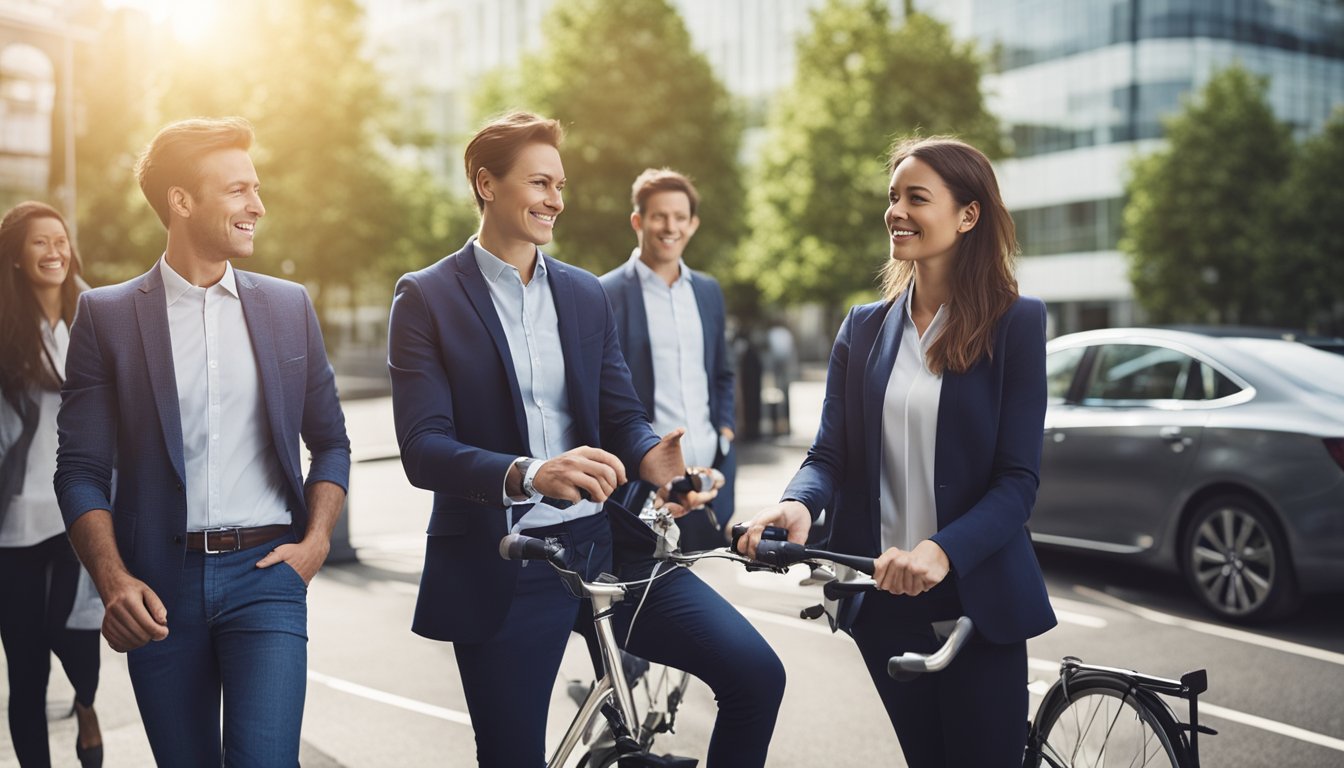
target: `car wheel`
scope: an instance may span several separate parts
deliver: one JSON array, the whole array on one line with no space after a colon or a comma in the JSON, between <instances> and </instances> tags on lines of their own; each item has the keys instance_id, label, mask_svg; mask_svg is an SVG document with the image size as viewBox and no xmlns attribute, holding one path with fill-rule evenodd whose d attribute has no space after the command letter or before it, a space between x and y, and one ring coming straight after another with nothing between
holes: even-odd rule
<instances>
[{"instance_id":1,"label":"car wheel","mask_svg":"<svg viewBox=\"0 0 1344 768\"><path fill-rule=\"evenodd\" d=\"M1183 541L1181 565L1189 584L1204 605L1222 618L1235 621L1258 621L1282 615L1296 606L1298 595L1286 544L1276 524L1260 503L1246 496L1221 495L1202 503L1190 518Z\"/></svg>"}]
</instances>

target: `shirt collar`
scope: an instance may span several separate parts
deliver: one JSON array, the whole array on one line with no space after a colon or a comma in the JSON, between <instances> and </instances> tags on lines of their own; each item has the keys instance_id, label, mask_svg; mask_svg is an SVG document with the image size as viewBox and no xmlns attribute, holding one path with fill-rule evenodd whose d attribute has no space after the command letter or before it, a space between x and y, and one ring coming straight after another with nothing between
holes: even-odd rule
<instances>
[{"instance_id":1,"label":"shirt collar","mask_svg":"<svg viewBox=\"0 0 1344 768\"><path fill-rule=\"evenodd\" d=\"M919 337L921 350L926 351L937 338L946 322L947 315L946 304L941 304L923 335ZM912 281L905 304L905 324L910 328L917 330L913 318L912 309L915 292L915 287Z\"/></svg>"},{"instance_id":2,"label":"shirt collar","mask_svg":"<svg viewBox=\"0 0 1344 768\"><path fill-rule=\"evenodd\" d=\"M172 306L194 286L179 274L166 262L166 254L159 260L160 275L163 282L168 306ZM235 298L239 298L234 271L230 262L226 261L226 269L223 277L216 285L222 288Z\"/></svg>"},{"instance_id":3,"label":"shirt collar","mask_svg":"<svg viewBox=\"0 0 1344 768\"><path fill-rule=\"evenodd\" d=\"M633 264L641 283L667 288L675 286L684 280L688 285L692 280L691 272L683 260L678 262L678 278L669 286L663 278L656 273L641 260L641 249L637 247L633 249L629 262Z\"/></svg>"},{"instance_id":4,"label":"shirt collar","mask_svg":"<svg viewBox=\"0 0 1344 768\"><path fill-rule=\"evenodd\" d=\"M517 268L500 259L483 247L474 236L471 241L476 258L477 265L485 279L491 283L497 283L510 271L517 276L521 284L521 276ZM547 274L546 261L542 252L537 248L537 258L536 267L533 274L534 279L540 278L544 281Z\"/></svg>"}]
</instances>

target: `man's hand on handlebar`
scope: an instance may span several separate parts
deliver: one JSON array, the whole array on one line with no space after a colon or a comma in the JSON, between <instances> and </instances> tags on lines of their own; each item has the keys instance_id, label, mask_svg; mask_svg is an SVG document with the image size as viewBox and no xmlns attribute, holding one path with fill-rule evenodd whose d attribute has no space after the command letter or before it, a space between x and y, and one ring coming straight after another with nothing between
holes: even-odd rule
<instances>
[{"instance_id":1,"label":"man's hand on handlebar","mask_svg":"<svg viewBox=\"0 0 1344 768\"><path fill-rule=\"evenodd\" d=\"M615 489L626 482L624 466L615 455L595 447L581 446L544 461L532 482L536 491L547 497L575 502L588 498L598 502L605 502Z\"/></svg>"},{"instance_id":2,"label":"man's hand on handlebar","mask_svg":"<svg viewBox=\"0 0 1344 768\"><path fill-rule=\"evenodd\" d=\"M812 520L811 516L805 505L798 501L788 500L762 510L749 522L746 535L738 544L739 551L754 559L764 529L768 526L774 526L786 529L788 541L801 545L806 543ZM745 543L745 552L741 551Z\"/></svg>"},{"instance_id":3,"label":"man's hand on handlebar","mask_svg":"<svg viewBox=\"0 0 1344 768\"><path fill-rule=\"evenodd\" d=\"M918 595L931 589L945 578L950 569L950 562L941 547L931 540L925 539L908 552L894 547L888 549L875 560L874 580L878 588L896 595Z\"/></svg>"}]
</instances>

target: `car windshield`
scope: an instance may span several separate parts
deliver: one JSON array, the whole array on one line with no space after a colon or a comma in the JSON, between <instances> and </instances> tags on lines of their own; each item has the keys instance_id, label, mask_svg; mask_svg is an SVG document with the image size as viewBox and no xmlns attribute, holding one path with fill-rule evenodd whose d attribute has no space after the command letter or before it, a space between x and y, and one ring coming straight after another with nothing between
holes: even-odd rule
<instances>
[{"instance_id":1,"label":"car windshield","mask_svg":"<svg viewBox=\"0 0 1344 768\"><path fill-rule=\"evenodd\" d=\"M1252 355L1274 368L1279 374L1300 388L1315 393L1338 398L1344 397L1344 356L1318 350L1303 344L1276 340L1246 338L1224 339L1227 345Z\"/></svg>"}]
</instances>

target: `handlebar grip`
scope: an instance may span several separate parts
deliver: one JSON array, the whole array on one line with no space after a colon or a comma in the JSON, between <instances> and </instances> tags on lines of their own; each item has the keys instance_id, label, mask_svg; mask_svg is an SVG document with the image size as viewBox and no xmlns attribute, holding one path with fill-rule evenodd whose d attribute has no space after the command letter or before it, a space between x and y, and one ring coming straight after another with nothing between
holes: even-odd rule
<instances>
[{"instance_id":1,"label":"handlebar grip","mask_svg":"<svg viewBox=\"0 0 1344 768\"><path fill-rule=\"evenodd\" d=\"M786 541L768 540L762 539L758 544L755 560L775 568L786 568L791 565L807 560L808 554L804 546Z\"/></svg>"},{"instance_id":2,"label":"handlebar grip","mask_svg":"<svg viewBox=\"0 0 1344 768\"><path fill-rule=\"evenodd\" d=\"M875 588L875 582L870 579L860 579L852 581L831 581L823 585L823 594L827 600L839 600L849 596L869 591Z\"/></svg>"},{"instance_id":3,"label":"handlebar grip","mask_svg":"<svg viewBox=\"0 0 1344 768\"><path fill-rule=\"evenodd\" d=\"M787 541L787 530L776 526L766 526L763 531L762 538L762 542L769 541ZM738 547L738 542L741 537L746 534L749 526L743 523L738 523L733 526L731 530L731 540L730 549L734 552L741 554L745 554Z\"/></svg>"}]
</instances>

